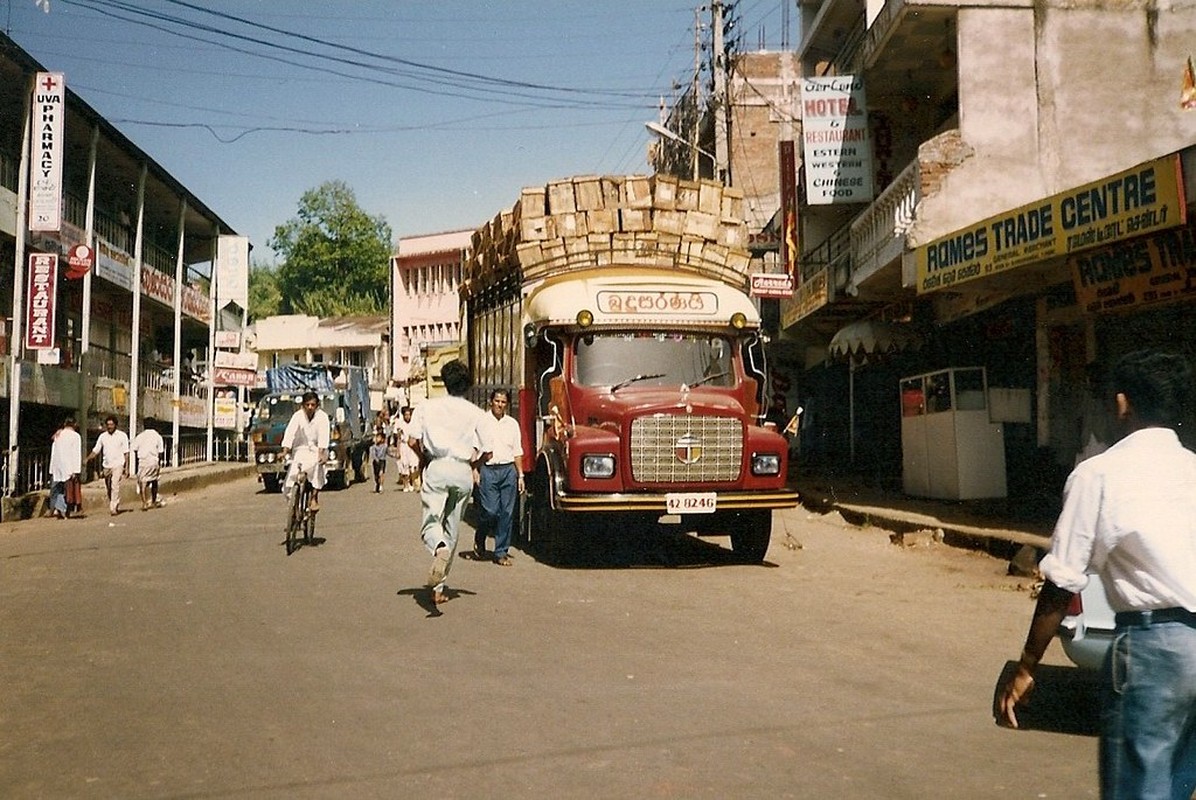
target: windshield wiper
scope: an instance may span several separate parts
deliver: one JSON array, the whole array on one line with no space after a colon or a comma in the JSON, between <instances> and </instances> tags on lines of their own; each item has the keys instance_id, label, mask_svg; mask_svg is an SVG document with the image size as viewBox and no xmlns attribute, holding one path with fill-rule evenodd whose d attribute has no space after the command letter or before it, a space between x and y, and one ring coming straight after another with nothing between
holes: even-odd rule
<instances>
[{"instance_id":1,"label":"windshield wiper","mask_svg":"<svg viewBox=\"0 0 1196 800\"><path fill-rule=\"evenodd\" d=\"M640 374L620 382L612 386L610 390L612 394L618 390L636 382L663 377L664 377L665 373L657 373L655 374Z\"/></svg>"},{"instance_id":2,"label":"windshield wiper","mask_svg":"<svg viewBox=\"0 0 1196 800\"><path fill-rule=\"evenodd\" d=\"M693 383L688 384L690 388L694 388L710 381L725 377L731 373L728 371L722 371L707 376Z\"/></svg>"}]
</instances>

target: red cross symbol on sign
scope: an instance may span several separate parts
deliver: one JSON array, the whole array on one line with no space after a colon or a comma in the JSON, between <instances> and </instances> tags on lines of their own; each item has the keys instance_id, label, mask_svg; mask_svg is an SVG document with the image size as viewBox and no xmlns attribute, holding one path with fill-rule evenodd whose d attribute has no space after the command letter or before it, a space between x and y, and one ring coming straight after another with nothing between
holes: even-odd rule
<instances>
[{"instance_id":1,"label":"red cross symbol on sign","mask_svg":"<svg viewBox=\"0 0 1196 800\"><path fill-rule=\"evenodd\" d=\"M52 75L46 74L45 80L43 84L45 90L48 91L52 90L57 84Z\"/></svg>"}]
</instances>

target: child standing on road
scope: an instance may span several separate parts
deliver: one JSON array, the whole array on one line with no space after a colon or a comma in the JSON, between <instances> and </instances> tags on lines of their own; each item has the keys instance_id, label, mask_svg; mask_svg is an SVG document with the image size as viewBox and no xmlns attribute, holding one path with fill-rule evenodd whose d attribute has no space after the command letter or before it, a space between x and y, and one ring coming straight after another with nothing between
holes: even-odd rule
<instances>
[{"instance_id":1,"label":"child standing on road","mask_svg":"<svg viewBox=\"0 0 1196 800\"><path fill-rule=\"evenodd\" d=\"M401 420L397 421L398 450L397 465L399 476L398 482L404 492L416 491L419 487L419 458L415 451L408 444L413 408L409 406L404 406L401 411Z\"/></svg>"},{"instance_id":2,"label":"child standing on road","mask_svg":"<svg viewBox=\"0 0 1196 800\"><path fill-rule=\"evenodd\" d=\"M375 483L375 493L381 493L387 461L387 455L386 436L380 431L375 434L374 441L370 449L370 455Z\"/></svg>"}]
</instances>

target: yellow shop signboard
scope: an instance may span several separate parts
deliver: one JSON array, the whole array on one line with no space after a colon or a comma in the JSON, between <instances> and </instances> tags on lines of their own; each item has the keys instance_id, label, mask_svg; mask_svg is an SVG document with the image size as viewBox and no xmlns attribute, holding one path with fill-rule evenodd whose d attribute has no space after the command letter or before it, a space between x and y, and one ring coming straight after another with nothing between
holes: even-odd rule
<instances>
[{"instance_id":1,"label":"yellow shop signboard","mask_svg":"<svg viewBox=\"0 0 1196 800\"><path fill-rule=\"evenodd\" d=\"M1186 221L1179 155L1169 155L1043 200L1006 212L916 249L917 293L922 294L1006 271L1029 264L1090 249L1180 225Z\"/></svg>"}]
</instances>

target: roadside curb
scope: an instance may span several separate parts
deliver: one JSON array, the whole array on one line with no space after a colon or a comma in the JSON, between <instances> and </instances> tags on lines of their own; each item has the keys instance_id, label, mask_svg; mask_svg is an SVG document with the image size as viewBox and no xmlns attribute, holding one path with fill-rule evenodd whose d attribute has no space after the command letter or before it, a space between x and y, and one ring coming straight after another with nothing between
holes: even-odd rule
<instances>
[{"instance_id":1,"label":"roadside curb","mask_svg":"<svg viewBox=\"0 0 1196 800\"><path fill-rule=\"evenodd\" d=\"M159 497L168 497L218 484L251 476L256 474L255 464L246 462L213 462L162 469L159 480ZM4 523L15 523L48 516L48 490L40 490L18 496L1 498ZM101 478L82 485L85 514L106 507L107 501L105 485ZM121 484L121 504L130 508L138 502L136 476L128 476Z\"/></svg>"},{"instance_id":2,"label":"roadside curb","mask_svg":"<svg viewBox=\"0 0 1196 800\"><path fill-rule=\"evenodd\" d=\"M942 534L935 537L950 546L985 552L997 558L1010 559L1023 547L1028 546L1044 552L1049 547L1051 528L1043 523L1022 523L979 515L965 504L942 504L890 493L885 496L859 496L850 491L827 491L823 486L798 486L799 507L818 515L837 513L848 523L860 527L876 527L898 535L927 530Z\"/></svg>"}]
</instances>

